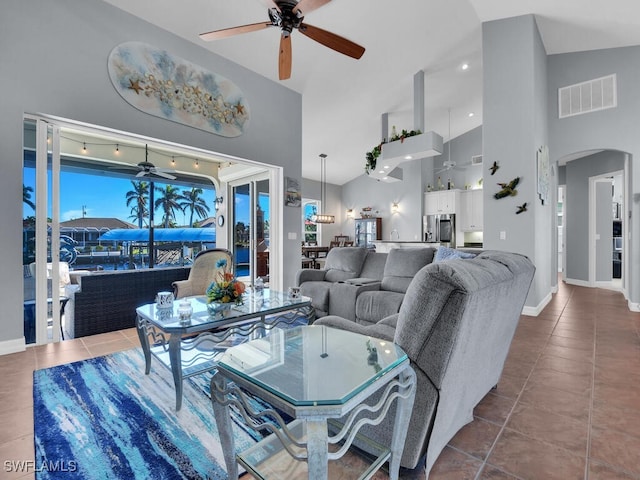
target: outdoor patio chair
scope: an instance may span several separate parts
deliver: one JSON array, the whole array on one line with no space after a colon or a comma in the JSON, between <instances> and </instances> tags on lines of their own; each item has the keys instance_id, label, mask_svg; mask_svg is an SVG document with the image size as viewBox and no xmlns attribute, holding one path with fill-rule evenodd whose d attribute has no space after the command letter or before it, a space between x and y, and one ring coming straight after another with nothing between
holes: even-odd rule
<instances>
[{"instance_id":1,"label":"outdoor patio chair","mask_svg":"<svg viewBox=\"0 0 640 480\"><path fill-rule=\"evenodd\" d=\"M177 299L189 296L205 295L207 289L212 282L216 280L216 276L220 269L216 265L220 259L225 259L229 268L232 264L232 255L230 251L225 249L208 249L200 252L195 258L187 280L176 281L172 283L175 298Z\"/></svg>"}]
</instances>

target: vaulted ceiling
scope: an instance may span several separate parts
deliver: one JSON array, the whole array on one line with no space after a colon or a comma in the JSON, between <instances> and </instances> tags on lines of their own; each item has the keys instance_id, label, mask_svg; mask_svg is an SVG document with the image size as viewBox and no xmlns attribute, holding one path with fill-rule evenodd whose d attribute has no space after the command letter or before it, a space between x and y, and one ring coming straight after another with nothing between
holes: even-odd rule
<instances>
[{"instance_id":1,"label":"vaulted ceiling","mask_svg":"<svg viewBox=\"0 0 640 480\"><path fill-rule=\"evenodd\" d=\"M341 185L364 173L365 152L381 141L381 114L389 113L389 126L396 125L399 130L413 128L413 76L420 70L425 71L425 130L434 130L448 140L448 110L451 109L451 131L453 138L482 124L482 53L481 22L527 14L535 14L547 53L552 54L640 44L640 2L629 0L405 0L393 2L374 0L334 0L305 16L304 22L333 32L365 47L366 51L360 60L355 60L329 49L294 30L292 37L292 76L281 83L303 95L303 146L302 173L305 178L320 180L320 153L327 154L327 182ZM278 30L271 28L211 42L201 41L199 33L247 24L268 21L267 0L192 0L185 2L170 0L104 0L110 3L269 78L278 82L278 56L280 37ZM463 63L470 67L463 71Z\"/></svg>"}]
</instances>

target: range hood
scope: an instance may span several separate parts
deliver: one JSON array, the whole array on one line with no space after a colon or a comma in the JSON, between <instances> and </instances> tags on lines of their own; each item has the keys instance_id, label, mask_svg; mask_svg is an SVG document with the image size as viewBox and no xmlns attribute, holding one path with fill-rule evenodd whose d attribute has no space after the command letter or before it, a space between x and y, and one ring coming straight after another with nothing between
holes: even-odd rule
<instances>
[{"instance_id":1,"label":"range hood","mask_svg":"<svg viewBox=\"0 0 640 480\"><path fill-rule=\"evenodd\" d=\"M376 179L387 182L401 181L403 179L402 170L399 165L408 161L441 155L443 151L443 137L434 131L429 131L400 140L383 144L380 156L378 157L375 171L371 171L368 175ZM424 131L424 72L420 71L414 75L414 130ZM382 117L382 138L388 138L388 114L384 113Z\"/></svg>"}]
</instances>

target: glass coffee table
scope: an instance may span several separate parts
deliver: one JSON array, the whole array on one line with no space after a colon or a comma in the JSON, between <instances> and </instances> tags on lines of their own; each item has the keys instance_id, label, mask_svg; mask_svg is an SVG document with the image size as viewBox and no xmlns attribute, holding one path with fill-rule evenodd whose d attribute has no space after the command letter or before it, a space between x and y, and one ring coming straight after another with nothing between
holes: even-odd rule
<instances>
[{"instance_id":1,"label":"glass coffee table","mask_svg":"<svg viewBox=\"0 0 640 480\"><path fill-rule=\"evenodd\" d=\"M176 410L180 410L182 402L182 379L214 369L217 365L217 359L228 346L262 336L273 328L295 324L303 317L311 324L315 318L315 312L308 297L292 298L286 293L265 289L260 294L252 291L245 295L243 305L229 305L228 309L210 315L204 296L187 298L193 307L191 318L186 322L181 321L177 313L178 306L185 298L174 301L172 308L158 308L155 303L144 305L136 309L137 319L137 331L145 358L145 375L150 373L152 355L172 372L176 391Z\"/></svg>"},{"instance_id":2,"label":"glass coffee table","mask_svg":"<svg viewBox=\"0 0 640 480\"><path fill-rule=\"evenodd\" d=\"M291 329L274 331L264 337L229 348L218 360L218 368L211 381L212 402L229 479L238 478L238 462L257 479L337 478L340 460L354 443L376 458L362 467L359 478L368 478L388 460L390 479L397 479L407 429L415 394L415 374L405 353L391 342L324 326L300 326ZM238 409L248 426L256 430L266 430L272 433L254 446L236 456L229 408L230 404ZM392 403L397 401L391 445L378 445L358 431L366 424L377 424L384 419ZM274 407L258 413L252 409L241 390L246 390ZM295 420L287 424L279 412L285 413Z\"/></svg>"}]
</instances>

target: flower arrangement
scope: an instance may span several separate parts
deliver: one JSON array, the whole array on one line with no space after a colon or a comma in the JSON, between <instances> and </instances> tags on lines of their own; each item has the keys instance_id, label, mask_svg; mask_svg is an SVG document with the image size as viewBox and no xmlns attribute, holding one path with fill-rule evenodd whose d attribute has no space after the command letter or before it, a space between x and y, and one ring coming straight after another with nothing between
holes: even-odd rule
<instances>
[{"instance_id":1,"label":"flower arrangement","mask_svg":"<svg viewBox=\"0 0 640 480\"><path fill-rule=\"evenodd\" d=\"M370 152L366 152L366 157L365 170L367 174L376 169L377 159L381 153L383 144L388 143L385 139L380 144L374 147ZM408 131L403 129L401 134L397 134L394 126L392 130L392 135L388 142L393 142L399 140L403 142L405 138L411 137L423 133L419 130L414 130Z\"/></svg>"},{"instance_id":2,"label":"flower arrangement","mask_svg":"<svg viewBox=\"0 0 640 480\"><path fill-rule=\"evenodd\" d=\"M242 295L246 288L244 283L236 279L234 275L230 270L226 259L219 259L216 264L216 268L220 269L217 275L218 279L210 284L206 292L208 304L213 302L243 304L243 299Z\"/></svg>"}]
</instances>

